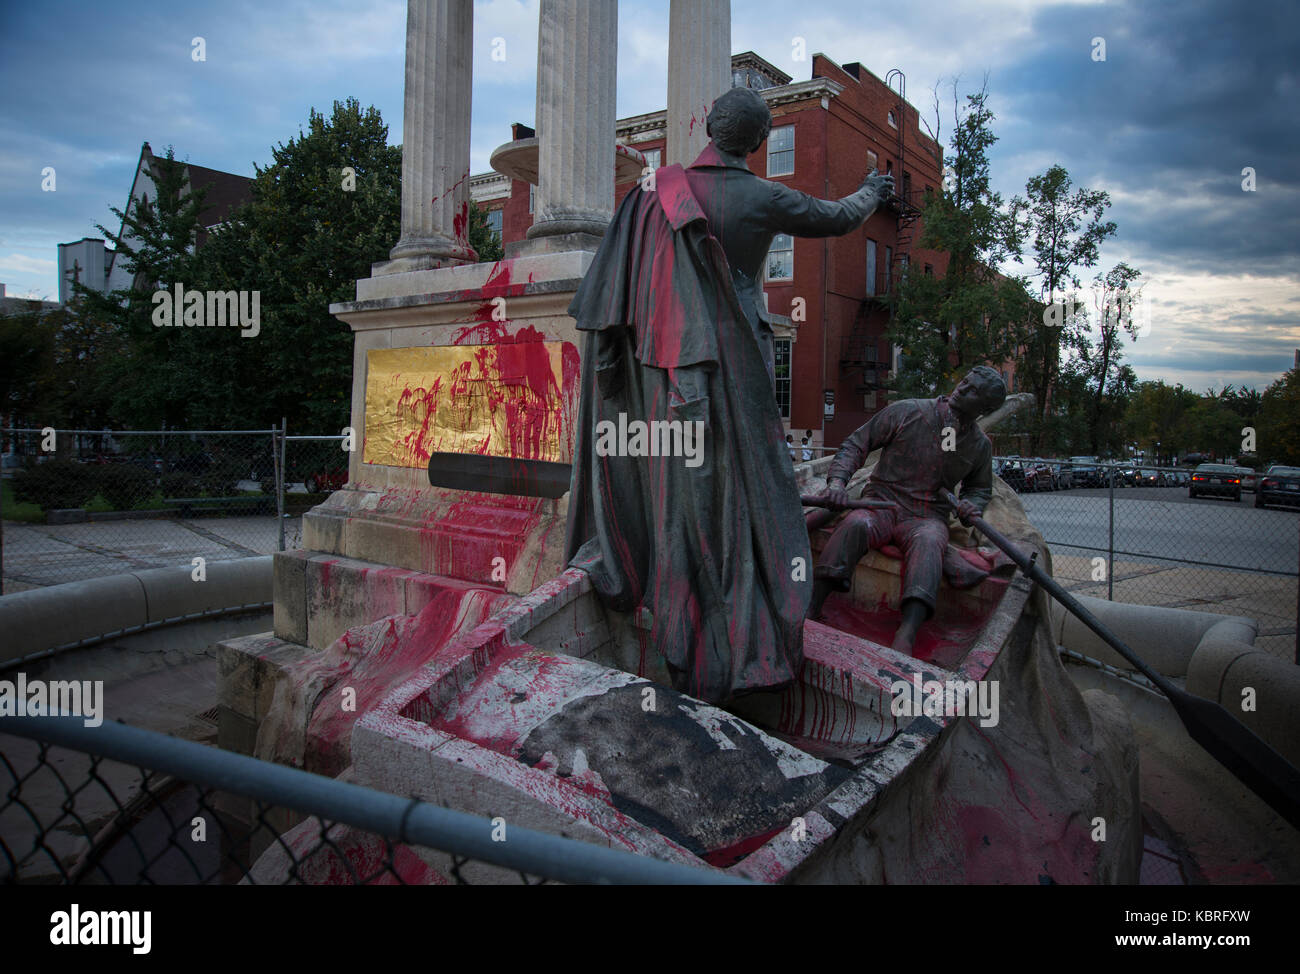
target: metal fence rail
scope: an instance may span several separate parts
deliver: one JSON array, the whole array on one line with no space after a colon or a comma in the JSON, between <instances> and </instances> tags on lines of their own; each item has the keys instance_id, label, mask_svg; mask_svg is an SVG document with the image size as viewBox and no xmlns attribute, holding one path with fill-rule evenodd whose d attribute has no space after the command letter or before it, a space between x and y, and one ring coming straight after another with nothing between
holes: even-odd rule
<instances>
[{"instance_id":1,"label":"metal fence rail","mask_svg":"<svg viewBox=\"0 0 1300 974\"><path fill-rule=\"evenodd\" d=\"M350 885L521 882L684 884L743 882L722 872L666 862L530 830L498 819L486 819L122 724L89 725L79 716L0 717L0 882L212 884L269 883Z\"/></svg>"},{"instance_id":2,"label":"metal fence rail","mask_svg":"<svg viewBox=\"0 0 1300 974\"><path fill-rule=\"evenodd\" d=\"M300 543L300 513L346 482L347 454L340 449L342 436L286 436L283 429L222 431L202 430L128 431L0 428L4 478L0 482L0 594L142 569L189 565L196 556L209 561L247 557L295 547Z\"/></svg>"},{"instance_id":3,"label":"metal fence rail","mask_svg":"<svg viewBox=\"0 0 1300 974\"><path fill-rule=\"evenodd\" d=\"M1254 617L1259 623L1258 647L1281 657L1300 661L1297 618L1300 609L1300 518L1295 507L1273 505L1260 510L1251 481L1191 483L1192 468L1110 462L1075 464L1001 456L994 461L1004 482L1020 492L1028 515L1053 551L1053 575L1072 592L1136 604L1189 608L1207 612Z\"/></svg>"}]
</instances>

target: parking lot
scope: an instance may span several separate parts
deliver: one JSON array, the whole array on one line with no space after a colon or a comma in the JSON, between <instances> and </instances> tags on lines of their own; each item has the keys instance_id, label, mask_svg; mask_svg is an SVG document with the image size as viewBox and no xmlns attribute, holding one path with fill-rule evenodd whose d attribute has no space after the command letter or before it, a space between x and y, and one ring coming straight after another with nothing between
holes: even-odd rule
<instances>
[{"instance_id":1,"label":"parking lot","mask_svg":"<svg viewBox=\"0 0 1300 974\"><path fill-rule=\"evenodd\" d=\"M1295 657L1298 577L1300 573L1300 510L1284 508L1255 509L1253 493L1245 492L1240 500L1188 497L1187 487L1114 489L1112 522L1111 490L1103 488L1020 494L1027 513L1053 550L1053 574L1073 592L1133 603L1187 608L1255 618L1261 627L1257 646L1290 660Z\"/></svg>"}]
</instances>

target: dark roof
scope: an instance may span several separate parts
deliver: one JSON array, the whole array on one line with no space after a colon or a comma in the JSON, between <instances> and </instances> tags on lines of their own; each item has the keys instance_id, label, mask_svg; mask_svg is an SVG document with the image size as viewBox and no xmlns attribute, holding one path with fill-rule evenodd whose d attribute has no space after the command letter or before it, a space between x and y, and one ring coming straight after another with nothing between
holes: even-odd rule
<instances>
[{"instance_id":1,"label":"dark roof","mask_svg":"<svg viewBox=\"0 0 1300 974\"><path fill-rule=\"evenodd\" d=\"M187 163L191 189L206 188L204 209L199 213L199 222L204 227L211 227L226 220L232 210L251 199L252 179Z\"/></svg>"}]
</instances>

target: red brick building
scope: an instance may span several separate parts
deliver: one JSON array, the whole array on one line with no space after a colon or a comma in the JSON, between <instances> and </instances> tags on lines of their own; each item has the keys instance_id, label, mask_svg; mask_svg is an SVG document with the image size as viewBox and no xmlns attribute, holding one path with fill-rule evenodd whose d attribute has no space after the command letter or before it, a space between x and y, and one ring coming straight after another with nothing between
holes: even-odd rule
<instances>
[{"instance_id":1,"label":"red brick building","mask_svg":"<svg viewBox=\"0 0 1300 974\"><path fill-rule=\"evenodd\" d=\"M918 213L927 193L941 189L942 148L919 129L918 113L903 97L901 72L889 73L898 91L855 62L841 67L820 53L813 56L810 80L798 82L752 52L733 56L733 85L759 89L771 110L774 122L769 140L747 161L756 174L821 198L840 198L854 192L872 167L894 175L896 197L858 229L841 238L799 239L777 236L769 254L765 290L770 311L789 320L777 328L777 396L788 428L797 435L811 428L814 444L835 446L888 401L882 387L897 359L885 336L888 319L886 296L903 273L945 274L947 255L914 247L922 229ZM474 179L474 197L506 242L522 239L532 222L532 188L526 183L490 173ZM617 140L645 154L650 166L659 166L666 139L664 111L618 120ZM629 182L616 187L619 200L637 184ZM533 134L522 126L516 126L515 138Z\"/></svg>"}]
</instances>

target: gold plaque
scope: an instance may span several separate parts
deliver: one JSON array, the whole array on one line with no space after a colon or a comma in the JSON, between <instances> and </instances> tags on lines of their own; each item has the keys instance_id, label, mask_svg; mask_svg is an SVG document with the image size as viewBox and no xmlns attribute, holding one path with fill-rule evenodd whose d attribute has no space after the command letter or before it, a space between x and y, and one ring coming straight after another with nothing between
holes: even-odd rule
<instances>
[{"instance_id":1,"label":"gold plaque","mask_svg":"<svg viewBox=\"0 0 1300 974\"><path fill-rule=\"evenodd\" d=\"M403 467L425 467L433 452L471 453L566 462L571 461L578 396L578 352L572 343L557 341L522 341L485 344L378 349L367 351L366 415L363 462Z\"/></svg>"}]
</instances>

